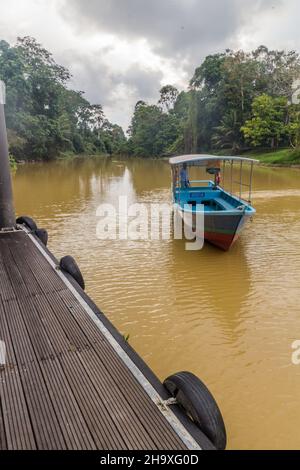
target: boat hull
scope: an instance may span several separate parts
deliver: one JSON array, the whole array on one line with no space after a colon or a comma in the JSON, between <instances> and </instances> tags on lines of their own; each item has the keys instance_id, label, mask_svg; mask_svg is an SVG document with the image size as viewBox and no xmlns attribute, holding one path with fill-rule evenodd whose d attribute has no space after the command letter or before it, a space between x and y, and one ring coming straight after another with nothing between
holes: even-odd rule
<instances>
[{"instance_id":1,"label":"boat hull","mask_svg":"<svg viewBox=\"0 0 300 470\"><path fill-rule=\"evenodd\" d=\"M235 243L238 239L245 225L252 215L244 213L228 214L205 214L204 219L204 240L224 251L228 251ZM194 218L193 223L193 231L196 232L196 224ZM184 211L180 211L182 218L184 215ZM199 234L200 239L203 234Z\"/></svg>"},{"instance_id":2,"label":"boat hull","mask_svg":"<svg viewBox=\"0 0 300 470\"><path fill-rule=\"evenodd\" d=\"M243 228L245 224L250 217L243 213L241 214L230 215L223 214L225 215L205 215L204 236L205 240L223 250L228 251L234 244L238 239Z\"/></svg>"}]
</instances>

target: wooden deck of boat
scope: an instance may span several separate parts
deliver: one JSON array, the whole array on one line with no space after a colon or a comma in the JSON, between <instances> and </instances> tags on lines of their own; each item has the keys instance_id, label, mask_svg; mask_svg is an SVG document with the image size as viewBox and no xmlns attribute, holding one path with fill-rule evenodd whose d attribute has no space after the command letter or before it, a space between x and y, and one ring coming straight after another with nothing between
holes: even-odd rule
<instances>
[{"instance_id":1,"label":"wooden deck of boat","mask_svg":"<svg viewBox=\"0 0 300 470\"><path fill-rule=\"evenodd\" d=\"M99 317L95 313L95 322L79 298L63 280L60 272L52 265L39 247L25 231L21 230L16 232L0 233L0 339L6 346L6 361L0 371L0 449L24 450L39 449L63 449L74 450L96 449L100 450L151 449L187 449L186 444L133 373L98 325Z\"/></svg>"}]
</instances>

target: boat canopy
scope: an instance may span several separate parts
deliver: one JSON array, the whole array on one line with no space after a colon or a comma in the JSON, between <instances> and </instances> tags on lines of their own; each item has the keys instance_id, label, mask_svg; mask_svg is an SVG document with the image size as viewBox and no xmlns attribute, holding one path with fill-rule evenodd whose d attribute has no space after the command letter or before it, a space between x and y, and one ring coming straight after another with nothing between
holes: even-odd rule
<instances>
[{"instance_id":1,"label":"boat canopy","mask_svg":"<svg viewBox=\"0 0 300 470\"><path fill-rule=\"evenodd\" d=\"M260 162L257 160L244 157L236 156L216 156L201 154L203 155L187 155L170 158L169 162L172 166L181 165L185 163L190 166L197 166L206 167L211 166L212 163L216 162L216 163L229 161L230 162L243 162L252 164Z\"/></svg>"},{"instance_id":2,"label":"boat canopy","mask_svg":"<svg viewBox=\"0 0 300 470\"><path fill-rule=\"evenodd\" d=\"M175 191L177 187L180 187L180 180L179 169L182 165L186 164L191 167L205 167L208 174L215 175L215 180L214 185L220 187L228 192L232 195L237 195L233 185L238 185L238 196L240 200L243 200L242 196L244 191L248 189L249 193L247 202L251 204L252 192L252 184L254 164L259 163L259 160L237 156L217 156L201 154L199 155L195 154L193 155L185 155L171 158L169 161L171 165L173 182L173 191ZM250 164L250 172L244 175L243 168L243 163ZM222 173L223 184L218 183L217 177L220 172ZM230 173L228 178L226 169L227 165L226 166L227 161L230 165ZM237 163L239 168L238 175L234 170L235 163ZM212 183L205 181L189 182L192 183ZM245 182L245 178L248 178L248 182Z\"/></svg>"}]
</instances>

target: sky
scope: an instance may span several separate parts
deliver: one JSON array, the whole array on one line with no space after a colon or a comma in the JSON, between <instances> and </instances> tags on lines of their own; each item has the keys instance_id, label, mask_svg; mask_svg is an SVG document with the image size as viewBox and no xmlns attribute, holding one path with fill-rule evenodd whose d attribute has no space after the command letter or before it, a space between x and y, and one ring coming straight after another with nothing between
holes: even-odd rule
<instances>
[{"instance_id":1,"label":"sky","mask_svg":"<svg viewBox=\"0 0 300 470\"><path fill-rule=\"evenodd\" d=\"M223 51L227 48L251 50L263 44L270 48L300 50L300 0L89 0L0 0L0 38L14 44L18 36L33 36L52 53L56 61L69 69L73 77L70 86L75 89L85 91L87 99L93 103L101 103L108 119L127 129L136 102L141 99L151 104L158 100L160 88L166 84L172 84L181 90L186 88L195 68L200 65L206 55Z\"/></svg>"}]
</instances>

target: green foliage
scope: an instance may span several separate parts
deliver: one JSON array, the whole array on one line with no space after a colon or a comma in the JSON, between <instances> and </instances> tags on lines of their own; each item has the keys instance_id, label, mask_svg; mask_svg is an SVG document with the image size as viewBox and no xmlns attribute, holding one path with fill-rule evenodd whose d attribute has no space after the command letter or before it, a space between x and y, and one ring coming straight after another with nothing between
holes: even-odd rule
<instances>
[{"instance_id":1,"label":"green foliage","mask_svg":"<svg viewBox=\"0 0 300 470\"><path fill-rule=\"evenodd\" d=\"M222 119L220 124L215 127L215 131L212 137L212 143L214 147L221 149L231 149L235 152L240 151L241 133L240 128L237 122L237 114L235 110L231 110L226 113Z\"/></svg>"},{"instance_id":2,"label":"green foliage","mask_svg":"<svg viewBox=\"0 0 300 470\"><path fill-rule=\"evenodd\" d=\"M161 106L162 110L164 110L168 113L174 106L179 94L178 90L173 86L171 85L165 85L160 91L160 96L159 105Z\"/></svg>"},{"instance_id":3,"label":"green foliage","mask_svg":"<svg viewBox=\"0 0 300 470\"><path fill-rule=\"evenodd\" d=\"M296 149L283 149L274 151L270 151L262 153L255 151L250 152L249 156L255 158L259 160L263 163L267 165L287 166L294 165L300 165L300 148Z\"/></svg>"},{"instance_id":4,"label":"green foliage","mask_svg":"<svg viewBox=\"0 0 300 470\"><path fill-rule=\"evenodd\" d=\"M121 127L111 123L106 118L100 104L90 104L85 98L83 93L68 89L70 77L69 71L55 62L52 55L31 37L19 38L15 47L4 41L0 41L0 78L7 84L6 113L10 150L16 159L52 159L58 156L65 157L73 153L96 154L126 154L135 156L150 157L180 153L198 153L212 151L238 153L248 148L267 147L274 149L281 147L295 148L296 161L300 144L300 105L292 101L295 94L295 85L300 76L300 57L295 51L274 51L262 46L251 52L227 50L223 53L210 55L197 67L186 91L179 92L172 84L161 87L158 104L149 104L139 100L135 107L127 140Z\"/></svg>"},{"instance_id":5,"label":"green foliage","mask_svg":"<svg viewBox=\"0 0 300 470\"><path fill-rule=\"evenodd\" d=\"M124 341L128 343L129 343L130 338L130 334L125 334L123 337Z\"/></svg>"},{"instance_id":6,"label":"green foliage","mask_svg":"<svg viewBox=\"0 0 300 470\"><path fill-rule=\"evenodd\" d=\"M174 113L164 113L161 108L155 105L148 105L143 102L137 102L129 131L130 138L128 144L128 149L129 153L135 156L146 157L152 157L161 155L168 152L168 147L176 140L178 133L178 119Z\"/></svg>"},{"instance_id":7,"label":"green foliage","mask_svg":"<svg viewBox=\"0 0 300 470\"><path fill-rule=\"evenodd\" d=\"M300 76L300 58L296 52L271 51L262 46L250 53L228 50L224 53L208 56L196 70L190 82L189 90L178 93L177 89L170 85L164 86L160 91L158 106L150 106L141 101L137 103L131 125L128 150L132 155L149 156L156 156L168 153L198 153L212 150L237 153L244 150L245 146L276 148L282 146L298 147L300 143L300 105L291 102L295 92L294 84Z\"/></svg>"},{"instance_id":8,"label":"green foliage","mask_svg":"<svg viewBox=\"0 0 300 470\"><path fill-rule=\"evenodd\" d=\"M10 154L9 157L10 167L12 171L16 171L17 169L17 163L13 155Z\"/></svg>"},{"instance_id":9,"label":"green foliage","mask_svg":"<svg viewBox=\"0 0 300 470\"><path fill-rule=\"evenodd\" d=\"M290 105L288 108L288 117L287 121L286 130L289 140L291 147L296 148L300 148L300 106L298 105Z\"/></svg>"},{"instance_id":10,"label":"green foliage","mask_svg":"<svg viewBox=\"0 0 300 470\"><path fill-rule=\"evenodd\" d=\"M293 84L300 75L300 61L299 56L296 52L269 51L266 47L262 46L251 53L227 50L225 54L217 54L206 58L201 66L197 68L190 84L195 91L194 104L195 110L190 113L189 126L192 133L197 135L189 142L189 150L193 152L201 151L213 148L220 149L228 148L235 152L239 151L245 146L244 135L252 145L263 145L267 139L276 146L279 142L286 143L287 135L282 134L276 113L273 117L274 125L278 124L276 128L270 130L272 116L267 117L267 122L261 122L260 116L253 116L253 102L262 95L267 95L271 98L281 98L290 102L294 93ZM295 125L290 126L290 139L295 141ZM269 106L268 99L263 99L261 103ZM265 111L272 114L271 109Z\"/></svg>"},{"instance_id":11,"label":"green foliage","mask_svg":"<svg viewBox=\"0 0 300 470\"><path fill-rule=\"evenodd\" d=\"M245 138L249 140L253 146L270 146L273 148L278 147L280 142L287 134L286 115L287 117L287 99L284 97L280 97L274 98L264 94L254 99L252 107L252 112L253 116L251 120L246 121L244 126L242 128Z\"/></svg>"},{"instance_id":12,"label":"green foliage","mask_svg":"<svg viewBox=\"0 0 300 470\"><path fill-rule=\"evenodd\" d=\"M68 70L55 62L50 52L45 49L32 37L19 38L16 45L12 47L5 41L0 41L0 79L6 83L6 113L10 150L17 159L39 159L46 160L72 153L110 153L118 150L127 141L121 128L108 122L103 113L101 105L92 105L83 97L83 93L71 90L67 86L71 76Z\"/></svg>"}]
</instances>

